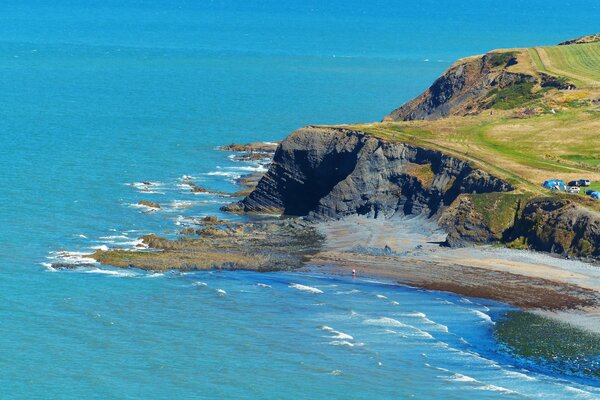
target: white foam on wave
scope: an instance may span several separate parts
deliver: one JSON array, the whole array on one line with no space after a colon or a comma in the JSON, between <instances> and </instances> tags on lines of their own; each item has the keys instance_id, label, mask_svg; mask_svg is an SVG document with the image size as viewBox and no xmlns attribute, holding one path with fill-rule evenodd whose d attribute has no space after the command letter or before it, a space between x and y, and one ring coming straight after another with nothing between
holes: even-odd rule
<instances>
[{"instance_id":1,"label":"white foam on wave","mask_svg":"<svg viewBox=\"0 0 600 400\"><path fill-rule=\"evenodd\" d=\"M206 173L207 176L221 176L233 178L241 176L239 172L225 171L213 171L211 172Z\"/></svg>"},{"instance_id":2,"label":"white foam on wave","mask_svg":"<svg viewBox=\"0 0 600 400\"><path fill-rule=\"evenodd\" d=\"M569 392L577 394L581 396L577 396L578 398L593 399L597 399L596 395L590 392L577 388L570 386L564 386L564 389Z\"/></svg>"},{"instance_id":3,"label":"white foam on wave","mask_svg":"<svg viewBox=\"0 0 600 400\"><path fill-rule=\"evenodd\" d=\"M77 234L79 235L74 235L79 238L85 239L89 238L85 235L83 234Z\"/></svg>"},{"instance_id":4,"label":"white foam on wave","mask_svg":"<svg viewBox=\"0 0 600 400\"><path fill-rule=\"evenodd\" d=\"M95 259L87 257L88 253L81 252L59 251L53 251L49 253L53 255L47 257L47 259L54 260L58 261L63 263L76 265L83 264L96 264L98 263Z\"/></svg>"},{"instance_id":5,"label":"white foam on wave","mask_svg":"<svg viewBox=\"0 0 600 400\"><path fill-rule=\"evenodd\" d=\"M339 291L335 292L336 295L347 294L356 294L361 292L362 291L355 289L351 289L353 290L345 291Z\"/></svg>"},{"instance_id":6,"label":"white foam on wave","mask_svg":"<svg viewBox=\"0 0 600 400\"><path fill-rule=\"evenodd\" d=\"M395 319L387 317L380 317L382 318L368 319L364 320L363 323L367 325L370 325L386 327L398 327L415 328L411 326L403 323Z\"/></svg>"},{"instance_id":7,"label":"white foam on wave","mask_svg":"<svg viewBox=\"0 0 600 400\"><path fill-rule=\"evenodd\" d=\"M261 283L257 283L256 285L260 287L267 288L271 288L272 286L267 284Z\"/></svg>"},{"instance_id":8,"label":"white foam on wave","mask_svg":"<svg viewBox=\"0 0 600 400\"><path fill-rule=\"evenodd\" d=\"M490 384L486 384L482 386L477 389L489 391L500 392L508 394L520 394L519 392L509 389L503 387Z\"/></svg>"},{"instance_id":9,"label":"white foam on wave","mask_svg":"<svg viewBox=\"0 0 600 400\"><path fill-rule=\"evenodd\" d=\"M527 381L536 381L537 379L523 373L517 372L516 371L504 370L504 374L512 378L518 378Z\"/></svg>"},{"instance_id":10,"label":"white foam on wave","mask_svg":"<svg viewBox=\"0 0 600 400\"><path fill-rule=\"evenodd\" d=\"M342 374L342 371L340 370L332 370L332 371L328 373L331 375L338 376Z\"/></svg>"},{"instance_id":11,"label":"white foam on wave","mask_svg":"<svg viewBox=\"0 0 600 400\"><path fill-rule=\"evenodd\" d=\"M108 240L125 239L129 239L129 237L124 234L122 235L116 235L100 236L99 239L104 240Z\"/></svg>"},{"instance_id":12,"label":"white foam on wave","mask_svg":"<svg viewBox=\"0 0 600 400\"><path fill-rule=\"evenodd\" d=\"M198 281L194 282L191 284L194 286L200 287L204 287L208 286L208 284L204 282Z\"/></svg>"},{"instance_id":13,"label":"white foam on wave","mask_svg":"<svg viewBox=\"0 0 600 400\"><path fill-rule=\"evenodd\" d=\"M104 251L108 251L109 249L110 248L106 245L99 245L95 246L92 246L91 249Z\"/></svg>"},{"instance_id":14,"label":"white foam on wave","mask_svg":"<svg viewBox=\"0 0 600 400\"><path fill-rule=\"evenodd\" d=\"M333 339L349 340L353 340L355 338L352 336L347 334L340 331L338 331L328 326L321 326L320 329L331 334Z\"/></svg>"},{"instance_id":15,"label":"white foam on wave","mask_svg":"<svg viewBox=\"0 0 600 400\"><path fill-rule=\"evenodd\" d=\"M427 315L421 312L411 312L409 313L401 313L400 315L405 317L409 317L426 318L427 316Z\"/></svg>"},{"instance_id":16,"label":"white foam on wave","mask_svg":"<svg viewBox=\"0 0 600 400\"><path fill-rule=\"evenodd\" d=\"M364 346L364 343L358 342L353 343L345 340L336 340L329 342L330 345L337 346L343 346L352 347L359 346L357 347Z\"/></svg>"},{"instance_id":17,"label":"white foam on wave","mask_svg":"<svg viewBox=\"0 0 600 400\"><path fill-rule=\"evenodd\" d=\"M217 289L216 292L220 295L225 295L228 293L225 290L221 289Z\"/></svg>"},{"instance_id":18,"label":"white foam on wave","mask_svg":"<svg viewBox=\"0 0 600 400\"><path fill-rule=\"evenodd\" d=\"M401 304L397 301L391 301L390 304L394 305L398 305Z\"/></svg>"},{"instance_id":19,"label":"white foam on wave","mask_svg":"<svg viewBox=\"0 0 600 400\"><path fill-rule=\"evenodd\" d=\"M377 294L376 293L376 297L382 299L387 299L387 297L385 295Z\"/></svg>"},{"instance_id":20,"label":"white foam on wave","mask_svg":"<svg viewBox=\"0 0 600 400\"><path fill-rule=\"evenodd\" d=\"M454 374L448 378L449 380L457 382L480 382L476 380L476 379L469 376L457 373Z\"/></svg>"},{"instance_id":21,"label":"white foam on wave","mask_svg":"<svg viewBox=\"0 0 600 400\"><path fill-rule=\"evenodd\" d=\"M160 211L161 209L153 207L148 206L143 204L133 203L129 203L128 206L132 208L135 208L140 210L140 212L147 213L154 213Z\"/></svg>"},{"instance_id":22,"label":"white foam on wave","mask_svg":"<svg viewBox=\"0 0 600 400\"><path fill-rule=\"evenodd\" d=\"M405 336L421 337L429 339L435 339L431 334L416 327L399 321L395 319L387 317L381 317L379 318L371 319L367 319L363 321L364 324L377 326L384 327L399 327L409 329L415 333L407 334Z\"/></svg>"},{"instance_id":23,"label":"white foam on wave","mask_svg":"<svg viewBox=\"0 0 600 400\"><path fill-rule=\"evenodd\" d=\"M519 394L518 392L499 386L491 384L487 384L476 379L470 376L458 373L454 373L454 374L445 379L448 381L466 383L477 385L475 389L489 391L500 392L508 394Z\"/></svg>"},{"instance_id":24,"label":"white foam on wave","mask_svg":"<svg viewBox=\"0 0 600 400\"><path fill-rule=\"evenodd\" d=\"M113 270L98 268L94 268L92 269L86 269L79 271L81 272L91 274L95 274L112 276L117 277L133 277L139 275L134 272L130 271L121 271Z\"/></svg>"},{"instance_id":25,"label":"white foam on wave","mask_svg":"<svg viewBox=\"0 0 600 400\"><path fill-rule=\"evenodd\" d=\"M428 318L426 314L421 312L412 312L410 313L404 313L400 314L401 316L408 317L413 317L417 318L424 323L435 326L437 328L441 331L446 333L449 332L448 327L445 325L436 322Z\"/></svg>"},{"instance_id":26,"label":"white foam on wave","mask_svg":"<svg viewBox=\"0 0 600 400\"><path fill-rule=\"evenodd\" d=\"M144 276L147 278L157 278L162 277L166 274L162 273L152 273Z\"/></svg>"},{"instance_id":27,"label":"white foam on wave","mask_svg":"<svg viewBox=\"0 0 600 400\"><path fill-rule=\"evenodd\" d=\"M472 310L470 311L479 317L484 321L493 325L495 325L495 323L488 314L485 314L485 313L478 310Z\"/></svg>"},{"instance_id":28,"label":"white foam on wave","mask_svg":"<svg viewBox=\"0 0 600 400\"><path fill-rule=\"evenodd\" d=\"M302 291L311 292L309 293L321 294L324 292L323 291L317 288L300 284L298 284L292 283L294 284L290 284L289 287L292 288Z\"/></svg>"},{"instance_id":29,"label":"white foam on wave","mask_svg":"<svg viewBox=\"0 0 600 400\"><path fill-rule=\"evenodd\" d=\"M243 166L225 167L225 169L230 170L240 171L253 172L266 172L267 170L268 169L261 165L257 165L255 166Z\"/></svg>"}]
</instances>

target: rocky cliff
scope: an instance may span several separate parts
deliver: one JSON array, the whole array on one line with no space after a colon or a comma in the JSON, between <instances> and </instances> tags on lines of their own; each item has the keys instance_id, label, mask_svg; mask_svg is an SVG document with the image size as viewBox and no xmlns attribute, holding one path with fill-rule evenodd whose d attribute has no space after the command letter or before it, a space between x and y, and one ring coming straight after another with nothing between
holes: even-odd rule
<instances>
[{"instance_id":1,"label":"rocky cliff","mask_svg":"<svg viewBox=\"0 0 600 400\"><path fill-rule=\"evenodd\" d=\"M438 214L462 193L479 193L511 191L511 185L483 171L472 167L468 162L448 156L440 152L402 143L387 142L357 131L339 128L308 127L298 130L285 139L277 149L271 167L252 193L240 202L232 205L227 209L249 212L279 212L289 215L317 218L337 218L354 214L388 217L396 213L411 215L421 214L432 217Z\"/></svg>"},{"instance_id":2,"label":"rocky cliff","mask_svg":"<svg viewBox=\"0 0 600 400\"><path fill-rule=\"evenodd\" d=\"M447 231L447 243L452 246L462 246L477 243L504 243L512 246L556 253L563 255L594 259L600 258L600 214L586 209L571 200L558 197L537 198L517 191L507 182L472 166L467 162L436 151L404 143L385 141L358 131L343 128L307 127L296 131L286 138L277 149L271 166L253 191L241 201L225 207L226 211L268 213L279 213L291 216L303 216L316 220L356 215L388 218L394 215L422 215L435 220Z\"/></svg>"},{"instance_id":3,"label":"rocky cliff","mask_svg":"<svg viewBox=\"0 0 600 400\"><path fill-rule=\"evenodd\" d=\"M432 120L454 115L461 116L475 114L482 110L490 107L494 101L494 93L511 87L520 86L521 91L527 92L535 83L539 83L540 78L531 74L523 73L512 67L520 62L516 52L511 51L495 52L459 60L444 73L422 94L395 110L385 117L383 121L401 121L425 119Z\"/></svg>"}]
</instances>

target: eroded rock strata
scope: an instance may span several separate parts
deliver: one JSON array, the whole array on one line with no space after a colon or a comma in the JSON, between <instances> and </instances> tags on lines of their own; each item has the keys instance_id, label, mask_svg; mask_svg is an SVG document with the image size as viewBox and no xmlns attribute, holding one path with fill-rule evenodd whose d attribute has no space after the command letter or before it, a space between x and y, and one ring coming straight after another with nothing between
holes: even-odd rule
<instances>
[{"instance_id":1,"label":"eroded rock strata","mask_svg":"<svg viewBox=\"0 0 600 400\"><path fill-rule=\"evenodd\" d=\"M438 151L426 149L407 144L386 142L360 132L339 128L308 127L296 131L283 141L276 152L271 167L251 194L241 201L228 207L228 211L259 212L277 212L294 216L308 216L312 218L336 218L356 214L374 216L390 216L396 213L433 216L440 212L444 206L450 205L460 193L480 193L512 190L512 185L472 166L467 162L446 155Z\"/></svg>"}]
</instances>

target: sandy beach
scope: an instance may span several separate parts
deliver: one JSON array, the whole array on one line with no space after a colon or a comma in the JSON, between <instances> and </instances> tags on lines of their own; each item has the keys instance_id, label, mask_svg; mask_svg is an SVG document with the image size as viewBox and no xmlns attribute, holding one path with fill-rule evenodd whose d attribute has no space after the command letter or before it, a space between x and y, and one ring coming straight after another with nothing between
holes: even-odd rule
<instances>
[{"instance_id":1,"label":"sandy beach","mask_svg":"<svg viewBox=\"0 0 600 400\"><path fill-rule=\"evenodd\" d=\"M346 219L319 224L319 229L326 238L323 250L311 257L308 264L326 268L333 273L347 273L354 268L359 275L371 275L382 276L400 283L434 290L449 291L468 296L497 300L568 322L600 333L600 269L595 265L540 253L487 246L463 248L449 248L440 246L446 235L431 221L421 218L368 219L363 217L351 217Z\"/></svg>"}]
</instances>

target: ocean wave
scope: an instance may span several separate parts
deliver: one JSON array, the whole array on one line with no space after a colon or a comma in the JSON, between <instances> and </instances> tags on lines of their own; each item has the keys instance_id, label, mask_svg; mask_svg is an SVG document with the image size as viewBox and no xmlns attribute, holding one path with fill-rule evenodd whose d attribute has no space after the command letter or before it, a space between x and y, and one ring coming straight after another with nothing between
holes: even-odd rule
<instances>
[{"instance_id":1,"label":"ocean wave","mask_svg":"<svg viewBox=\"0 0 600 400\"><path fill-rule=\"evenodd\" d=\"M130 271L124 271L112 270L108 269L96 268L89 269L85 268L87 269L83 269L79 272L91 274L96 274L112 276L117 277L134 277L138 275L137 273Z\"/></svg>"},{"instance_id":2,"label":"ocean wave","mask_svg":"<svg viewBox=\"0 0 600 400\"><path fill-rule=\"evenodd\" d=\"M354 294L361 293L361 291L356 289L351 289L353 290L345 291L341 291L335 292L336 295L347 294Z\"/></svg>"},{"instance_id":3,"label":"ocean wave","mask_svg":"<svg viewBox=\"0 0 600 400\"><path fill-rule=\"evenodd\" d=\"M127 204L129 207L136 208L140 210L140 212L147 213L154 213L160 211L160 209L153 207L148 206L143 204L135 203L131 203Z\"/></svg>"},{"instance_id":4,"label":"ocean wave","mask_svg":"<svg viewBox=\"0 0 600 400\"><path fill-rule=\"evenodd\" d=\"M377 294L376 293L376 297L382 299L387 299L387 297L385 295Z\"/></svg>"},{"instance_id":5,"label":"ocean wave","mask_svg":"<svg viewBox=\"0 0 600 400\"><path fill-rule=\"evenodd\" d=\"M194 286L200 287L204 287L208 286L208 284L204 282L198 281L194 282L191 284Z\"/></svg>"},{"instance_id":6,"label":"ocean wave","mask_svg":"<svg viewBox=\"0 0 600 400\"><path fill-rule=\"evenodd\" d=\"M103 240L107 240L124 239L129 239L129 237L125 235L110 235L108 236L100 236L99 239Z\"/></svg>"},{"instance_id":7,"label":"ocean wave","mask_svg":"<svg viewBox=\"0 0 600 400\"><path fill-rule=\"evenodd\" d=\"M367 325L371 325L385 327L401 327L417 329L410 325L401 322L395 319L387 317L380 317L382 318L367 319L362 322Z\"/></svg>"},{"instance_id":8,"label":"ocean wave","mask_svg":"<svg viewBox=\"0 0 600 400\"><path fill-rule=\"evenodd\" d=\"M242 175L238 172L228 171L214 171L206 173L205 174L205 175L210 176L221 176L233 178L239 177Z\"/></svg>"},{"instance_id":9,"label":"ocean wave","mask_svg":"<svg viewBox=\"0 0 600 400\"><path fill-rule=\"evenodd\" d=\"M166 275L163 273L153 273L143 276L146 278L156 278L163 277Z\"/></svg>"},{"instance_id":10,"label":"ocean wave","mask_svg":"<svg viewBox=\"0 0 600 400\"><path fill-rule=\"evenodd\" d=\"M427 315L421 312L413 312L411 313L402 313L399 315L406 317L413 317L417 318L424 323L431 325L437 328L441 331L446 333L449 331L447 326L436 322L428 318Z\"/></svg>"},{"instance_id":11,"label":"ocean wave","mask_svg":"<svg viewBox=\"0 0 600 400\"><path fill-rule=\"evenodd\" d=\"M262 283L258 283L255 285L261 287L266 288L270 288L273 286L266 284Z\"/></svg>"},{"instance_id":12,"label":"ocean wave","mask_svg":"<svg viewBox=\"0 0 600 400\"><path fill-rule=\"evenodd\" d=\"M587 391L577 388L569 386L565 386L564 389L569 392L574 393L576 393L584 398L589 399L597 399L597 395Z\"/></svg>"},{"instance_id":13,"label":"ocean wave","mask_svg":"<svg viewBox=\"0 0 600 400\"><path fill-rule=\"evenodd\" d=\"M54 251L50 252L51 256L48 256L47 259L54 260L62 263L69 264L77 265L82 264L97 264L96 260L92 258L86 257L89 253L82 252L60 251Z\"/></svg>"},{"instance_id":14,"label":"ocean wave","mask_svg":"<svg viewBox=\"0 0 600 400\"><path fill-rule=\"evenodd\" d=\"M473 313L479 317L484 321L493 325L495 325L495 323L488 314L485 313L478 310L469 310Z\"/></svg>"},{"instance_id":15,"label":"ocean wave","mask_svg":"<svg viewBox=\"0 0 600 400\"><path fill-rule=\"evenodd\" d=\"M225 290L221 289L216 289L216 291L218 294L222 296L227 295L227 292Z\"/></svg>"},{"instance_id":16,"label":"ocean wave","mask_svg":"<svg viewBox=\"0 0 600 400\"><path fill-rule=\"evenodd\" d=\"M293 283L295 284L290 284L289 287L292 288L302 291L304 291L317 294L321 294L324 292L323 291L317 288L300 284L297 284Z\"/></svg>"},{"instance_id":17,"label":"ocean wave","mask_svg":"<svg viewBox=\"0 0 600 400\"><path fill-rule=\"evenodd\" d=\"M364 343L358 342L353 343L345 340L336 340L329 342L330 345L337 346L342 346L353 347L358 346L358 347L366 345Z\"/></svg>"},{"instance_id":18,"label":"ocean wave","mask_svg":"<svg viewBox=\"0 0 600 400\"><path fill-rule=\"evenodd\" d=\"M240 171L251 172L266 172L267 170L268 169L261 165L257 165L255 166L243 166L225 167L225 169L230 170Z\"/></svg>"},{"instance_id":19,"label":"ocean wave","mask_svg":"<svg viewBox=\"0 0 600 400\"><path fill-rule=\"evenodd\" d=\"M504 370L504 374L512 378L517 378L522 379L528 381L536 381L537 379L527 375L523 373L517 372L516 371Z\"/></svg>"},{"instance_id":20,"label":"ocean wave","mask_svg":"<svg viewBox=\"0 0 600 400\"><path fill-rule=\"evenodd\" d=\"M490 384L485 384L477 389L489 391L500 392L508 394L520 394L519 392L499 386L494 385Z\"/></svg>"},{"instance_id":21,"label":"ocean wave","mask_svg":"<svg viewBox=\"0 0 600 400\"><path fill-rule=\"evenodd\" d=\"M328 326L321 326L320 329L333 335L332 337L333 339L350 340L354 340L354 337L345 333L336 330Z\"/></svg>"},{"instance_id":22,"label":"ocean wave","mask_svg":"<svg viewBox=\"0 0 600 400\"><path fill-rule=\"evenodd\" d=\"M457 373L454 374L448 378L449 380L457 382L480 382L477 380L469 376Z\"/></svg>"}]
</instances>

